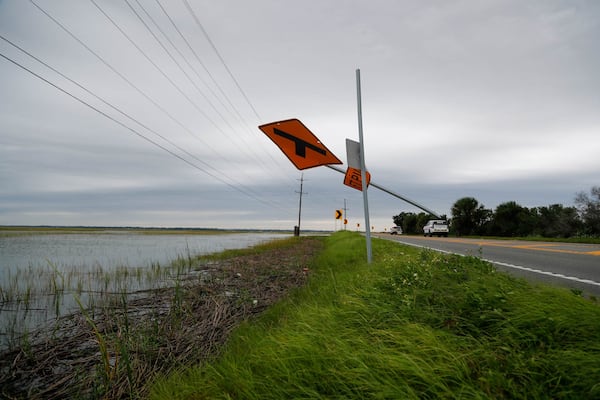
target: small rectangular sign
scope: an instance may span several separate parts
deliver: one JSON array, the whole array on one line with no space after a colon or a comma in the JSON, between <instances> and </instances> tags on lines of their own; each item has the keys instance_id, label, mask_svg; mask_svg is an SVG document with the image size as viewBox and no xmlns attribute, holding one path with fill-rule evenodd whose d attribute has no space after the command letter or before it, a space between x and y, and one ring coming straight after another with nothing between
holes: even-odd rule
<instances>
[{"instance_id":1,"label":"small rectangular sign","mask_svg":"<svg viewBox=\"0 0 600 400\"><path fill-rule=\"evenodd\" d=\"M349 167L360 170L361 169L360 152L360 143L347 138L346 143L347 163Z\"/></svg>"},{"instance_id":2,"label":"small rectangular sign","mask_svg":"<svg viewBox=\"0 0 600 400\"><path fill-rule=\"evenodd\" d=\"M360 191L362 191L362 181L361 170L349 167L346 172L344 182L344 184ZM367 187L369 184L371 179L371 175L367 170L366 174L367 182Z\"/></svg>"}]
</instances>

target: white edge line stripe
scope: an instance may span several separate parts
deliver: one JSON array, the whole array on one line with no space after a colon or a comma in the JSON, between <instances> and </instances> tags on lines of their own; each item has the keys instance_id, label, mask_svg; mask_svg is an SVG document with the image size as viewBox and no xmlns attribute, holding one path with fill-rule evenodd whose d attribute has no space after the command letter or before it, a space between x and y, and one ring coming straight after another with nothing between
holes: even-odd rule
<instances>
[{"instance_id":1,"label":"white edge line stripe","mask_svg":"<svg viewBox=\"0 0 600 400\"><path fill-rule=\"evenodd\" d=\"M527 267L515 265L507 263L495 261L487 259L481 258L481 260L494 264L502 266L540 274L562 279L564 279L596 286L600 287L600 283L592 280L584 279L551 272L547 271L544 271ZM434 248L410 243L396 240L393 241L411 246L435 251L447 254L455 254L461 256L466 257L466 255L449 251Z\"/></svg>"}]
</instances>

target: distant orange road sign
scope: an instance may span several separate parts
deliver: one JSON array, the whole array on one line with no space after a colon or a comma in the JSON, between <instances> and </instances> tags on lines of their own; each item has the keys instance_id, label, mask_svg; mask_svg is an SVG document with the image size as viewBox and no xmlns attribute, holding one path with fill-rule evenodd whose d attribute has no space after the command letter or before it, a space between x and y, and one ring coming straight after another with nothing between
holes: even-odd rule
<instances>
[{"instance_id":1,"label":"distant orange road sign","mask_svg":"<svg viewBox=\"0 0 600 400\"><path fill-rule=\"evenodd\" d=\"M335 213L335 219L337 220L342 219L343 214L343 210L336 210Z\"/></svg>"},{"instance_id":2,"label":"distant orange road sign","mask_svg":"<svg viewBox=\"0 0 600 400\"><path fill-rule=\"evenodd\" d=\"M259 129L265 133L282 151L295 166L300 170L328 164L342 164L342 161L329 151L325 145L298 119L289 119L270 123L259 126Z\"/></svg>"},{"instance_id":3,"label":"distant orange road sign","mask_svg":"<svg viewBox=\"0 0 600 400\"><path fill-rule=\"evenodd\" d=\"M344 184L360 191L362 191L362 181L361 170L349 167L346 172L344 182ZM367 170L366 174L367 184L368 187L371 179L371 174Z\"/></svg>"}]
</instances>

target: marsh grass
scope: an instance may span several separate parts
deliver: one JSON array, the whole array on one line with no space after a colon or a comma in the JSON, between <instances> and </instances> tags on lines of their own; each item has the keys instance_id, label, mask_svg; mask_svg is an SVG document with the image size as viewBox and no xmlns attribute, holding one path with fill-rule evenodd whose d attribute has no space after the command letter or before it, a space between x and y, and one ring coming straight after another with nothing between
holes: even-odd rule
<instances>
[{"instance_id":1,"label":"marsh grass","mask_svg":"<svg viewBox=\"0 0 600 400\"><path fill-rule=\"evenodd\" d=\"M98 265L82 271L77 267L57 267L53 262L49 261L46 269L32 268L17 271L0 284L0 346L0 350L12 349L20 343L19 337L44 326L53 323L63 316L78 310L82 305L87 309L93 309L98 305L109 302L114 298L123 295L134 296L141 290L154 290L169 286L178 281L180 276L191 272L191 263L187 257L180 256L172 265L162 266L158 263L153 263L148 267L139 267L133 268L122 266L112 269L105 269Z\"/></svg>"},{"instance_id":2,"label":"marsh grass","mask_svg":"<svg viewBox=\"0 0 600 400\"><path fill-rule=\"evenodd\" d=\"M375 260L370 266L365 263L364 238L354 233L339 232L326 239L326 248L311 266L309 284L288 299L272 307L259 319L238 328L219 357L158 379L153 386L150 397L154 399L273 399L294 398L339 399L361 398L408 399L468 398L477 399L547 399L600 398L600 307L571 291L531 284L496 271L490 264L473 257L461 257L420 250L378 240L373 241Z\"/></svg>"},{"instance_id":3,"label":"marsh grass","mask_svg":"<svg viewBox=\"0 0 600 400\"><path fill-rule=\"evenodd\" d=\"M56 318L48 329L38 329L16 336L12 348L2 352L0 359L0 397L49 399L70 398L143 398L147 381L156 375L208 357L218 351L233 328L242 321L264 310L271 304L305 281L304 267L321 243L308 238L301 240L285 240L279 244L262 246L258 249L237 252L235 257L215 261L207 257L195 257L189 252L179 257L169 266L154 264L150 270L153 279L166 281L160 287L131 293L125 285L115 284L140 275L137 271L118 271L108 276L100 274L101 288L89 292L73 293L68 288L77 285L75 280L70 281L68 273L61 272L48 284L54 293L63 293L74 298L79 310Z\"/></svg>"},{"instance_id":4,"label":"marsh grass","mask_svg":"<svg viewBox=\"0 0 600 400\"><path fill-rule=\"evenodd\" d=\"M183 320L181 310L188 286L194 284L193 258L189 255L179 257L166 267L154 262L149 268L132 268L122 267L106 270L99 266L83 273L75 269L59 268L49 261L47 269L41 274L38 269L21 270L9 280L9 285L5 286L0 304L0 352L4 362L0 362L0 388L11 388L9 392L0 389L0 398L21 393L24 397L45 399L70 397L79 390L89 398L100 398L109 393L128 393L132 396L140 385L139 378L146 370L136 371L140 364L131 353L138 352L138 343L149 343L153 339L145 339L144 334L165 334L163 329L176 321L180 325ZM71 383L63 388L47 382L55 376L57 381ZM171 312L172 316L157 330L162 317ZM136 323L135 335L130 328L130 320ZM144 320L150 314L151 322ZM29 394L23 395L22 389Z\"/></svg>"}]
</instances>

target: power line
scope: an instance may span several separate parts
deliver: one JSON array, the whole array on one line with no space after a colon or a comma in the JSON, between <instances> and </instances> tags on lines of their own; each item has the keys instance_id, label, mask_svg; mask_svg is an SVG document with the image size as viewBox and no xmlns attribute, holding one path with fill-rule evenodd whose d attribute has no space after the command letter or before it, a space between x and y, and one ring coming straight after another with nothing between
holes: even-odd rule
<instances>
[{"instance_id":1,"label":"power line","mask_svg":"<svg viewBox=\"0 0 600 400\"><path fill-rule=\"evenodd\" d=\"M203 68L206 73L211 79L212 81L219 90L221 94L227 101L231 107L239 117L240 122L243 119L237 110L223 90L214 78L206 66L202 61L198 55L185 36L179 28L175 22L168 13L162 4L159 0L155 0L163 12L167 17L176 31L177 31L179 35L195 58L198 62ZM193 69L196 74L209 90L213 96L217 99L224 109L228 108L210 86L203 80L195 69Z\"/></svg>"},{"instance_id":2,"label":"power line","mask_svg":"<svg viewBox=\"0 0 600 400\"><path fill-rule=\"evenodd\" d=\"M36 8L57 25L77 42L93 55L103 64L156 107L173 121L194 137L199 140L208 148L212 148L211 146L193 133L184 125L164 108L160 106L160 105L115 68L109 64L106 60L93 50L68 29L60 22L35 2L35 1L31 0L30 1ZM217 179L231 187L235 187L234 186L218 178ZM214 174L199 168L202 171L214 177ZM250 195L250 196L266 204L266 203L255 196ZM193 165L198 168L198 166L185 160L188 164ZM245 192L240 189L235 189L243 193ZM183 159L180 155L175 155L179 158ZM218 171L215 168L208 166L216 171ZM139 125L147 128L144 124ZM213 153L218 154L214 149ZM166 151L173 152L167 149L166 149ZM116 123L122 124L120 121ZM127 129L133 129L128 127L127 127ZM238 86L240 85L235 81ZM176 146L171 142L172 145ZM278 168L277 170L281 172Z\"/></svg>"},{"instance_id":3,"label":"power line","mask_svg":"<svg viewBox=\"0 0 600 400\"><path fill-rule=\"evenodd\" d=\"M122 28L93 0L90 0L98 9L119 31L146 59L175 89L191 103L193 104L193 102L182 90L147 54L144 50L140 48ZM180 122L173 117L155 102L138 89L138 92L149 100L169 117L170 119L181 127L193 137L200 141L204 145L211 149L216 155L217 153L210 144L206 142L191 132L191 130L186 127ZM135 89L137 89L137 87L110 66L109 68L127 82ZM94 52L91 52L98 57Z\"/></svg>"},{"instance_id":4,"label":"power line","mask_svg":"<svg viewBox=\"0 0 600 400\"><path fill-rule=\"evenodd\" d=\"M198 140L215 154L219 156L223 161L227 162L228 161L208 143L195 134L149 96L115 68L111 65L102 57L82 41L59 21L42 8L32 0L28 0L47 17L51 20L101 62L130 86L164 113L168 117L187 132L193 137ZM170 80L165 73L165 77L170 81Z\"/></svg>"},{"instance_id":5,"label":"power line","mask_svg":"<svg viewBox=\"0 0 600 400\"><path fill-rule=\"evenodd\" d=\"M150 102L168 117L172 121L177 124L185 130L191 135L203 143L207 147L213 149L210 145L193 133L163 107L161 106L154 100L132 82L92 49L88 46L74 34L61 23L42 8L33 0L29 0L30 2L64 31L93 55L103 64L123 80L131 87Z\"/></svg>"},{"instance_id":6,"label":"power line","mask_svg":"<svg viewBox=\"0 0 600 400\"><path fill-rule=\"evenodd\" d=\"M177 32L190 51L198 62L203 68L214 84L228 103L231 108L234 112L237 117L239 122L245 123L244 119L235 105L231 101L227 95L223 90L210 71L202 61L183 33L179 28L176 23L171 17L168 13L165 8L159 0L155 0L158 5L162 11L169 20L173 27ZM207 87L213 95L221 104L226 110L226 106L211 88L207 84ZM214 46L212 47L215 48L214 44L210 43Z\"/></svg>"},{"instance_id":7,"label":"power line","mask_svg":"<svg viewBox=\"0 0 600 400\"><path fill-rule=\"evenodd\" d=\"M262 120L260 116L244 91L241 87L237 80L227 65L225 61L212 41L203 26L198 17L190 5L187 0L183 0L184 4L191 14L196 23L201 30L207 40L211 46L231 78L242 95L252 110L259 121Z\"/></svg>"},{"instance_id":8,"label":"power line","mask_svg":"<svg viewBox=\"0 0 600 400\"><path fill-rule=\"evenodd\" d=\"M183 1L190 14L210 45L239 91L242 95L247 103L253 111L259 122L261 118L250 100L235 77L222 56L204 28L197 15L186 0ZM242 122L246 123L246 127L250 133L255 132L255 130L250 128L238 110L234 105L197 54L189 43L181 33L179 29L176 28L180 34L190 50L216 86ZM263 151L276 167L280 166L271 153L266 151L263 146ZM156 2L160 4L160 0L155 0Z\"/></svg>"},{"instance_id":9,"label":"power line","mask_svg":"<svg viewBox=\"0 0 600 400\"><path fill-rule=\"evenodd\" d=\"M75 100L105 117L129 131L144 140L159 148L194 168L204 173L221 182L231 188L268 206L273 206L273 204L262 199L242 189L231 184L218 176L195 164L157 142L151 139L101 110L82 99L64 89L21 64L0 52L0 57L1 57L27 72L51 86Z\"/></svg>"},{"instance_id":10,"label":"power line","mask_svg":"<svg viewBox=\"0 0 600 400\"><path fill-rule=\"evenodd\" d=\"M129 0L125 0L125 2L155 40L161 47L190 82L199 93L204 97L207 102L225 123L233 130L234 128L200 89L181 65L161 41L130 3ZM266 168L268 168L262 159L250 152L248 144L246 142L246 146L242 146L239 142L235 140L223 130L202 110L194 103L191 104L208 119L218 131L227 137L231 143L241 151L252 157ZM134 0L152 23L169 43L188 65L193 71L193 68L182 53L179 50L160 26L140 3L138 0Z\"/></svg>"},{"instance_id":11,"label":"power line","mask_svg":"<svg viewBox=\"0 0 600 400\"><path fill-rule=\"evenodd\" d=\"M163 69L159 67L137 43L116 23L114 19L109 16L99 5L95 0L90 0L98 9L113 25L144 57L169 83L197 109L202 112L198 107L183 91L164 71ZM192 133L192 136L199 140L203 144L213 151L213 153L218 155L223 161L227 161L224 157L217 152L208 144L194 135ZM187 128L180 124L179 125L191 133ZM213 125L217 126L216 125L213 121Z\"/></svg>"},{"instance_id":12,"label":"power line","mask_svg":"<svg viewBox=\"0 0 600 400\"><path fill-rule=\"evenodd\" d=\"M134 14L165 52L179 69L196 89L199 93L203 94L196 84L185 70L166 47L159 39L156 35L144 20L135 9L129 2L128 0L125 0L125 2L129 7ZM214 127L222 133L225 134L223 130L207 115L205 111L200 108L196 103L191 100L188 96L184 95L196 110L202 114ZM146 14L149 18L158 28L161 33L163 32L149 15L141 4L136 0L138 5ZM206 99L211 105L212 103ZM170 40L167 38L168 42Z\"/></svg>"},{"instance_id":13,"label":"power line","mask_svg":"<svg viewBox=\"0 0 600 400\"><path fill-rule=\"evenodd\" d=\"M237 117L238 122L245 123L244 119L236 108L229 99L203 62L201 60L180 29L159 0L155 0L156 2L175 30L191 52L220 91L234 111L233 115ZM201 79L199 74L193 66L188 62L183 53L179 51L173 42L169 40L167 35L159 28L161 32L173 47L186 62L189 66L207 87L211 93L227 111L230 111L208 84L207 84ZM225 122L233 129L233 128L217 110L213 107ZM264 166L268 168L261 158L257 158ZM158 27L157 23L153 21L156 26ZM144 10L149 17L151 18L148 13ZM135 1L139 4L138 0Z\"/></svg>"},{"instance_id":14,"label":"power line","mask_svg":"<svg viewBox=\"0 0 600 400\"><path fill-rule=\"evenodd\" d=\"M247 192L258 194L241 183L230 177L226 174L217 170L217 169L181 147L166 137L115 106L74 80L70 78L50 65L11 41L0 34L0 38L23 53L32 58L57 74L75 85L117 112L159 137L180 151L186 154L200 163L228 179L239 186L244 188Z\"/></svg>"}]
</instances>

